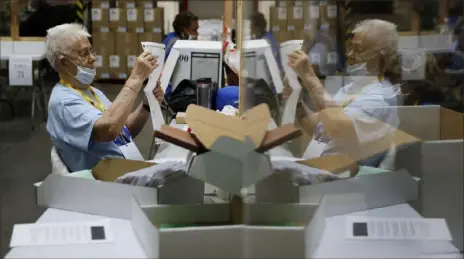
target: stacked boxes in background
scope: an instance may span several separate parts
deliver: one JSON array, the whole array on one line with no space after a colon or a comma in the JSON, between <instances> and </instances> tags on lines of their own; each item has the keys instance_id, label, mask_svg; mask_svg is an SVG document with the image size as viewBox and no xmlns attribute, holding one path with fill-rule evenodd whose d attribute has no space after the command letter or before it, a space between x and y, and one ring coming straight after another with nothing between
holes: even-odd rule
<instances>
[{"instance_id":1,"label":"stacked boxes in background","mask_svg":"<svg viewBox=\"0 0 464 259\"><path fill-rule=\"evenodd\" d=\"M303 39L306 33L317 32L321 26L329 29L330 34L335 35L337 16L337 7L334 0L324 0L320 1L308 0L296 0L292 1L282 0L276 0L275 6L270 8L270 29L277 41L281 43L286 41L293 40Z\"/></svg>"},{"instance_id":2,"label":"stacked boxes in background","mask_svg":"<svg viewBox=\"0 0 464 259\"><path fill-rule=\"evenodd\" d=\"M126 79L134 66L137 56L142 53L141 41L162 42L164 35L163 29L164 13L163 8L155 8L152 1L130 0L118 0L115 8L110 8L109 1L93 1L92 14L92 25L93 47L97 55L97 79Z\"/></svg>"}]
</instances>

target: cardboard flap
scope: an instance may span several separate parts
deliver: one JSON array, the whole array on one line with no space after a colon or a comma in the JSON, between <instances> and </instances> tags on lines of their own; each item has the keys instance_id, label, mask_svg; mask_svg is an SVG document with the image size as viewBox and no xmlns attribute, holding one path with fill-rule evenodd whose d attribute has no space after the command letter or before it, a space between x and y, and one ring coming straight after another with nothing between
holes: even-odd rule
<instances>
[{"instance_id":1,"label":"cardboard flap","mask_svg":"<svg viewBox=\"0 0 464 259\"><path fill-rule=\"evenodd\" d=\"M440 139L442 140L463 139L464 135L464 114L447 109L441 107L440 112Z\"/></svg>"},{"instance_id":2,"label":"cardboard flap","mask_svg":"<svg viewBox=\"0 0 464 259\"><path fill-rule=\"evenodd\" d=\"M136 171L153 165L156 163L142 161L130 160L118 158L105 158L98 163L92 170L92 173L95 179L109 182L113 182L119 177L129 172Z\"/></svg>"},{"instance_id":3,"label":"cardboard flap","mask_svg":"<svg viewBox=\"0 0 464 259\"><path fill-rule=\"evenodd\" d=\"M307 160L300 161L296 162L298 163L323 170L333 173L339 173L347 171L357 171L358 167L356 161L347 155L341 154L336 155L329 155L316 158Z\"/></svg>"},{"instance_id":4,"label":"cardboard flap","mask_svg":"<svg viewBox=\"0 0 464 259\"><path fill-rule=\"evenodd\" d=\"M244 120L246 123L246 133L251 139L256 146L260 146L262 143L267 133L267 129L270 121L271 120L271 116L269 108L266 104L260 104L247 111L244 115Z\"/></svg>"},{"instance_id":5,"label":"cardboard flap","mask_svg":"<svg viewBox=\"0 0 464 259\"><path fill-rule=\"evenodd\" d=\"M246 125L245 121L231 116L225 115L215 111L196 105L189 105L186 112L186 121L189 126L202 144L209 149L219 136L226 136L241 141L245 141L246 131Z\"/></svg>"},{"instance_id":6,"label":"cardboard flap","mask_svg":"<svg viewBox=\"0 0 464 259\"><path fill-rule=\"evenodd\" d=\"M184 148L194 152L199 153L206 151L206 149L198 140L195 136L189 133L177 128L165 125L161 125L160 129L155 131L155 136L161 139L173 144Z\"/></svg>"},{"instance_id":7,"label":"cardboard flap","mask_svg":"<svg viewBox=\"0 0 464 259\"><path fill-rule=\"evenodd\" d=\"M280 145L288 141L298 137L302 134L301 130L297 129L293 124L287 124L287 125L268 131L261 145L257 150L257 152L264 152L275 147Z\"/></svg>"}]
</instances>

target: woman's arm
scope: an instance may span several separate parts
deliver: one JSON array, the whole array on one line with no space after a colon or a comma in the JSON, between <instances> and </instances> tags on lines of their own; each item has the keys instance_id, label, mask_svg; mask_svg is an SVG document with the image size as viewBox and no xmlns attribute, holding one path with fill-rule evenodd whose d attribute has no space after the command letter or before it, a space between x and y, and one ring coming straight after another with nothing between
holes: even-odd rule
<instances>
[{"instance_id":1,"label":"woman's arm","mask_svg":"<svg viewBox=\"0 0 464 259\"><path fill-rule=\"evenodd\" d=\"M107 142L112 141L121 133L122 129L126 123L135 101L144 81L158 65L157 66L156 59L148 52L143 52L138 58L135 66L129 78L120 92L110 107L103 113L101 117L97 119L94 125L92 133L92 140L102 142Z\"/></svg>"}]
</instances>

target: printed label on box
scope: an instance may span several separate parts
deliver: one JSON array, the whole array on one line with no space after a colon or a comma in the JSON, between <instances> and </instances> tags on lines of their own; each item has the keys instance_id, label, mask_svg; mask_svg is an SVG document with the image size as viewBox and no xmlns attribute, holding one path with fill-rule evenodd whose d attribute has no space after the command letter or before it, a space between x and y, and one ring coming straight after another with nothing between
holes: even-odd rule
<instances>
[{"instance_id":1,"label":"printed label on box","mask_svg":"<svg viewBox=\"0 0 464 259\"><path fill-rule=\"evenodd\" d=\"M296 28L292 25L288 25L290 26L287 26L287 30L290 31L294 31L295 29Z\"/></svg>"},{"instance_id":2,"label":"printed label on box","mask_svg":"<svg viewBox=\"0 0 464 259\"><path fill-rule=\"evenodd\" d=\"M304 26L304 30L307 31L311 31L312 29L312 28L311 24L305 24Z\"/></svg>"},{"instance_id":3,"label":"printed label on box","mask_svg":"<svg viewBox=\"0 0 464 259\"><path fill-rule=\"evenodd\" d=\"M302 7L294 7L293 10L293 15L294 19L301 19L303 18L303 14Z\"/></svg>"},{"instance_id":4,"label":"printed label on box","mask_svg":"<svg viewBox=\"0 0 464 259\"><path fill-rule=\"evenodd\" d=\"M310 17L311 19L315 19L319 18L319 7L317 6L310 6Z\"/></svg>"},{"instance_id":5,"label":"printed label on box","mask_svg":"<svg viewBox=\"0 0 464 259\"><path fill-rule=\"evenodd\" d=\"M101 8L92 8L91 12L92 20L95 21L101 21L102 19L102 12Z\"/></svg>"},{"instance_id":6,"label":"printed label on box","mask_svg":"<svg viewBox=\"0 0 464 259\"><path fill-rule=\"evenodd\" d=\"M109 9L110 5L108 1L104 1L100 3L102 4L99 6L103 9Z\"/></svg>"},{"instance_id":7,"label":"printed label on box","mask_svg":"<svg viewBox=\"0 0 464 259\"><path fill-rule=\"evenodd\" d=\"M110 73L102 73L100 77L100 78L104 79L108 79L110 77L109 74Z\"/></svg>"},{"instance_id":8,"label":"printed label on box","mask_svg":"<svg viewBox=\"0 0 464 259\"><path fill-rule=\"evenodd\" d=\"M110 58L110 67L113 68L119 68L120 66L120 57L116 55L111 55Z\"/></svg>"},{"instance_id":9,"label":"printed label on box","mask_svg":"<svg viewBox=\"0 0 464 259\"><path fill-rule=\"evenodd\" d=\"M152 9L153 7L153 3L149 2L147 2L144 4L144 8L147 9Z\"/></svg>"},{"instance_id":10,"label":"printed label on box","mask_svg":"<svg viewBox=\"0 0 464 259\"><path fill-rule=\"evenodd\" d=\"M327 14L328 18L336 18L337 14L337 6L335 5L329 5L327 8Z\"/></svg>"},{"instance_id":11,"label":"printed label on box","mask_svg":"<svg viewBox=\"0 0 464 259\"><path fill-rule=\"evenodd\" d=\"M137 33L143 33L144 32L144 28L142 27L137 27L136 30Z\"/></svg>"},{"instance_id":12,"label":"printed label on box","mask_svg":"<svg viewBox=\"0 0 464 259\"><path fill-rule=\"evenodd\" d=\"M109 32L109 28L107 27L100 27L100 31L103 32Z\"/></svg>"},{"instance_id":13,"label":"printed label on box","mask_svg":"<svg viewBox=\"0 0 464 259\"><path fill-rule=\"evenodd\" d=\"M98 55L94 57L96 58L95 65L97 67L101 67L103 66L103 62L102 57L101 55Z\"/></svg>"},{"instance_id":14,"label":"printed label on box","mask_svg":"<svg viewBox=\"0 0 464 259\"><path fill-rule=\"evenodd\" d=\"M329 52L328 54L328 58L327 63L330 64L336 64L337 62L337 53L335 52Z\"/></svg>"},{"instance_id":15,"label":"printed label on box","mask_svg":"<svg viewBox=\"0 0 464 259\"><path fill-rule=\"evenodd\" d=\"M127 21L137 21L137 9L136 9L130 8L132 9L127 9Z\"/></svg>"},{"instance_id":16,"label":"printed label on box","mask_svg":"<svg viewBox=\"0 0 464 259\"><path fill-rule=\"evenodd\" d=\"M129 68L131 68L135 67L136 62L137 58L137 56L133 55L131 55L127 57L127 63Z\"/></svg>"},{"instance_id":17,"label":"printed label on box","mask_svg":"<svg viewBox=\"0 0 464 259\"><path fill-rule=\"evenodd\" d=\"M280 31L280 27L278 26L273 26L272 29L273 32L277 32Z\"/></svg>"},{"instance_id":18,"label":"printed label on box","mask_svg":"<svg viewBox=\"0 0 464 259\"><path fill-rule=\"evenodd\" d=\"M120 79L126 79L127 78L127 74L125 73L120 73L119 76Z\"/></svg>"},{"instance_id":19,"label":"printed label on box","mask_svg":"<svg viewBox=\"0 0 464 259\"><path fill-rule=\"evenodd\" d=\"M161 28L157 27L155 29L154 27L152 31L155 33L161 33L162 32Z\"/></svg>"},{"instance_id":20,"label":"printed label on box","mask_svg":"<svg viewBox=\"0 0 464 259\"><path fill-rule=\"evenodd\" d=\"M118 27L118 32L127 32L127 28L125 27Z\"/></svg>"},{"instance_id":21,"label":"printed label on box","mask_svg":"<svg viewBox=\"0 0 464 259\"><path fill-rule=\"evenodd\" d=\"M119 9L117 8L111 8L110 11L109 20L112 21L119 21L120 19Z\"/></svg>"},{"instance_id":22,"label":"printed label on box","mask_svg":"<svg viewBox=\"0 0 464 259\"><path fill-rule=\"evenodd\" d=\"M327 5L327 0L320 0L319 4L321 5L319 6L323 6Z\"/></svg>"},{"instance_id":23,"label":"printed label on box","mask_svg":"<svg viewBox=\"0 0 464 259\"><path fill-rule=\"evenodd\" d=\"M287 9L284 7L280 7L278 11L278 19L281 20L286 20L287 16Z\"/></svg>"},{"instance_id":24,"label":"printed label on box","mask_svg":"<svg viewBox=\"0 0 464 259\"><path fill-rule=\"evenodd\" d=\"M303 5L303 1L298 0L296 1L295 1L294 5L297 6L298 6L298 7Z\"/></svg>"},{"instance_id":25,"label":"printed label on box","mask_svg":"<svg viewBox=\"0 0 464 259\"><path fill-rule=\"evenodd\" d=\"M135 8L135 2L129 2L126 4L126 8Z\"/></svg>"},{"instance_id":26,"label":"printed label on box","mask_svg":"<svg viewBox=\"0 0 464 259\"><path fill-rule=\"evenodd\" d=\"M150 22L154 21L155 17L155 14L153 9L145 9L144 12L144 21L149 22Z\"/></svg>"}]
</instances>

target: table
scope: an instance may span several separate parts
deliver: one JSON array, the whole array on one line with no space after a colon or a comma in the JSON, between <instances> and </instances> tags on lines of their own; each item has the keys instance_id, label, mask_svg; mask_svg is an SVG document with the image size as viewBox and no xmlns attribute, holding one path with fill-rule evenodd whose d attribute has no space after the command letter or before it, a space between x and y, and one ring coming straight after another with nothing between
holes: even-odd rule
<instances>
[{"instance_id":1,"label":"table","mask_svg":"<svg viewBox=\"0 0 464 259\"><path fill-rule=\"evenodd\" d=\"M36 104L40 104L42 102L43 107L37 106L42 109L44 122L47 117L47 106L48 98L45 92L44 87L43 78L45 74L45 71L42 66L42 62L45 58L45 43L39 41L25 42L1 41L0 44L1 51L0 60L2 61L6 60L7 62L12 56L19 55L26 55L32 58L33 62L33 86L27 86L28 88L32 88L31 113L31 126L33 130L35 128L34 121ZM12 95L8 96L3 89L5 88L0 81L0 102L6 103L10 107L13 118L15 115L14 107L13 103L16 98L21 86L14 86L15 90ZM41 96L43 100L39 100Z\"/></svg>"},{"instance_id":2,"label":"table","mask_svg":"<svg viewBox=\"0 0 464 259\"><path fill-rule=\"evenodd\" d=\"M356 258L365 257L390 258L395 256L390 252L397 251L396 257L407 258L411 251L424 251L420 258L462 258L462 256L450 242L416 242L415 244L410 242L373 241L356 241L344 239L343 216L336 216L327 219L326 225L315 253L315 258ZM19 247L11 249L5 258L64 258L68 257L79 258L147 258L132 229L130 220L112 219L113 228L115 235L115 242L106 244L73 245L42 247ZM47 209L43 215L38 219L36 223L100 220L104 217L54 209ZM421 217L418 213L406 203L393 206L348 214L352 215L368 215L382 217Z\"/></svg>"}]
</instances>

